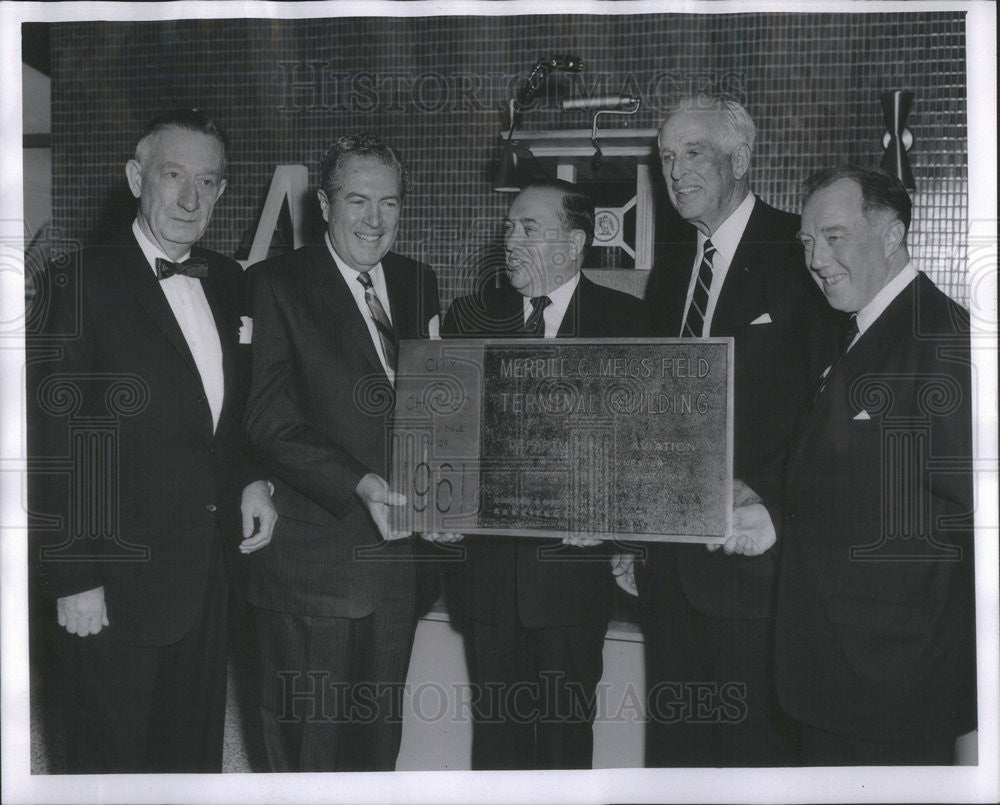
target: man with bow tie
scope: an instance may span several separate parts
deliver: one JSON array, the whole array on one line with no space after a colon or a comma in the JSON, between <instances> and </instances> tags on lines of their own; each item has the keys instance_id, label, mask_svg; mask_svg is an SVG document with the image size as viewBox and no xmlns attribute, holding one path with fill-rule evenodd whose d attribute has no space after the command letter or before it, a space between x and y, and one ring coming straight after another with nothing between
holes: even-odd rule
<instances>
[{"instance_id":1,"label":"man with bow tie","mask_svg":"<svg viewBox=\"0 0 1000 805\"><path fill-rule=\"evenodd\" d=\"M807 280L796 244L797 216L775 209L750 191L750 171L756 136L756 125L742 105L726 98L698 95L680 99L661 127L657 144L670 203L689 225L686 238L664 244L650 276L646 295L655 334L672 337L731 336L734 340L734 474L740 482L737 497L774 511L778 504L782 464L797 419L807 403L824 351L826 309L817 290ZM649 545L647 563L638 565L636 576L646 615L647 685L652 692L662 688L665 695L651 698L645 758L648 766L721 766L780 765L791 759L791 745L774 695L771 658L777 552L749 549L750 555L734 555L735 544L713 552L700 545ZM740 705L725 719L700 718L692 696L718 694L726 684L740 691Z\"/></svg>"},{"instance_id":2,"label":"man with bow tie","mask_svg":"<svg viewBox=\"0 0 1000 805\"><path fill-rule=\"evenodd\" d=\"M124 171L139 206L131 228L104 245L83 252L76 283L53 284L40 343L49 353L32 366L28 379L37 404L31 430L34 457L70 456L70 472L41 469L33 475L33 509L57 516L55 527L42 526L35 556L43 586L55 601L63 655L69 766L73 772L220 772L226 692L227 609L230 590L228 565L269 542L275 518L267 485L242 458L241 420L248 383L248 348L241 345L243 273L236 262L196 246L225 187L227 137L218 125L198 110L177 110L149 123Z\"/></svg>"},{"instance_id":3,"label":"man with bow tie","mask_svg":"<svg viewBox=\"0 0 1000 805\"><path fill-rule=\"evenodd\" d=\"M399 340L438 334L437 278L428 266L391 252L410 179L397 152L372 134L360 134L336 139L320 162L319 206L327 226L322 241L250 268L255 325L252 386L246 412L246 431L275 483L274 500L281 517L273 545L247 558L248 594L254 613L264 742L271 771L392 771L400 745L402 696L420 601L435 593L419 589L413 541L388 527L389 506L403 502L388 490L389 435Z\"/></svg>"}]
</instances>

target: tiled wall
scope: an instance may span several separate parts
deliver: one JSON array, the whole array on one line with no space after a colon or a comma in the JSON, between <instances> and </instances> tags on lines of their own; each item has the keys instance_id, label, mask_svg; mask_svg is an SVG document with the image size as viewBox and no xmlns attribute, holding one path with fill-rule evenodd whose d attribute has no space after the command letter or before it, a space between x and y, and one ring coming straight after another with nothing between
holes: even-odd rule
<instances>
[{"instance_id":1,"label":"tiled wall","mask_svg":"<svg viewBox=\"0 0 1000 805\"><path fill-rule=\"evenodd\" d=\"M490 192L489 176L505 102L539 57L560 53L580 54L587 64L582 75L554 75L524 120L524 128L589 128L589 112L559 112L558 99L572 94L640 94L644 106L630 126L655 128L669 102L684 90L724 90L744 101L760 128L752 176L756 191L775 206L797 211L799 182L813 170L845 159L875 165L882 155L881 91L906 88L916 95L909 125L916 139L910 155L917 186L911 244L917 262L953 297L966 299L964 254L967 226L967 156L964 13L922 12L901 14L775 14L362 18L298 20L197 20L160 23L66 23L52 26L54 223L65 236L93 242L110 222L129 219L129 201L122 171L143 121L165 108L190 104L214 113L235 140L228 186L207 235L205 244L233 255L250 237L276 163L306 163L315 182L317 159L333 136L371 128L399 147L411 165L414 181L396 249L432 263L439 273L443 304L468 289L478 253L496 239L507 198Z\"/></svg>"}]
</instances>

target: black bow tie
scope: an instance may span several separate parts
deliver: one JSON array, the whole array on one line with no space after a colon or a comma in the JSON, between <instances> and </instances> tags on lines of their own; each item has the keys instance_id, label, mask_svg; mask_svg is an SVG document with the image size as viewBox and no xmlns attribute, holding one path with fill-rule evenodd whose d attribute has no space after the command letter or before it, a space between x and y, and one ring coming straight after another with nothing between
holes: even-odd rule
<instances>
[{"instance_id":1,"label":"black bow tie","mask_svg":"<svg viewBox=\"0 0 1000 805\"><path fill-rule=\"evenodd\" d=\"M192 257L182 263L177 263L161 258L156 258L155 263L157 280L163 280L176 274L180 274L196 278L205 278L208 274L208 266L207 259L203 257Z\"/></svg>"}]
</instances>

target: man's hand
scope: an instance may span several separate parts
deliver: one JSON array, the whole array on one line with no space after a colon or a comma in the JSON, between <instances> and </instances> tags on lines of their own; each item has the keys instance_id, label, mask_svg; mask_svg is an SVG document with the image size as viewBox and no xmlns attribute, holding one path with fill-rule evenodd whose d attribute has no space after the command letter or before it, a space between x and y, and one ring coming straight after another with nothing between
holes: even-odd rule
<instances>
[{"instance_id":1,"label":"man's hand","mask_svg":"<svg viewBox=\"0 0 1000 805\"><path fill-rule=\"evenodd\" d=\"M565 545L577 547L591 547L601 544L602 540L590 537L576 536L567 536L562 539L562 543Z\"/></svg>"},{"instance_id":2,"label":"man's hand","mask_svg":"<svg viewBox=\"0 0 1000 805\"><path fill-rule=\"evenodd\" d=\"M616 584L623 590L630 595L638 597L638 592L636 583L634 570L635 556L631 553L618 553L613 556L611 560L612 572Z\"/></svg>"},{"instance_id":3,"label":"man's hand","mask_svg":"<svg viewBox=\"0 0 1000 805\"><path fill-rule=\"evenodd\" d=\"M746 556L759 556L771 548L776 542L776 533L767 509L760 502L734 508L733 513L733 533L722 546L727 555L735 553Z\"/></svg>"},{"instance_id":4,"label":"man's hand","mask_svg":"<svg viewBox=\"0 0 1000 805\"><path fill-rule=\"evenodd\" d=\"M734 509L756 503L762 503L761 497L743 481L734 477L732 488L733 504Z\"/></svg>"},{"instance_id":5,"label":"man's hand","mask_svg":"<svg viewBox=\"0 0 1000 805\"><path fill-rule=\"evenodd\" d=\"M464 535L460 533L448 532L421 532L420 537L426 541L430 542L447 543L452 543L464 540Z\"/></svg>"},{"instance_id":6,"label":"man's hand","mask_svg":"<svg viewBox=\"0 0 1000 805\"><path fill-rule=\"evenodd\" d=\"M355 491L367 508L383 539L387 541L407 538L413 533L409 531L392 531L389 526L388 519L388 506L404 506L407 498L400 493L390 492L386 481L374 473L368 473L361 480L356 487Z\"/></svg>"},{"instance_id":7,"label":"man's hand","mask_svg":"<svg viewBox=\"0 0 1000 805\"><path fill-rule=\"evenodd\" d=\"M765 551L775 543L774 530L766 510L767 522L766 526L759 522L760 511L744 511L756 504L762 504L762 499L747 484L738 478L734 478L732 487L733 507L733 535L723 543L713 543L705 546L711 552L717 551L721 545L727 555L735 553L748 556L756 556ZM769 526L772 535L770 543L758 552L756 552L756 542L767 543L766 531ZM758 526L764 526L760 534L753 530ZM737 528L738 521L741 527L738 532ZM748 535L747 530L754 532Z\"/></svg>"},{"instance_id":8,"label":"man's hand","mask_svg":"<svg viewBox=\"0 0 1000 805\"><path fill-rule=\"evenodd\" d=\"M273 531L278 518L277 512L271 500L270 490L266 481L260 480L252 483L245 487L242 493L241 506L243 530L243 540L240 545L240 551L246 555L264 547L270 543ZM258 527L255 533L255 517Z\"/></svg>"},{"instance_id":9,"label":"man's hand","mask_svg":"<svg viewBox=\"0 0 1000 805\"><path fill-rule=\"evenodd\" d=\"M71 634L76 634L82 637L93 634L98 634L104 627L109 625L105 603L103 586L91 590L57 599L57 617L59 626L63 627Z\"/></svg>"}]
</instances>

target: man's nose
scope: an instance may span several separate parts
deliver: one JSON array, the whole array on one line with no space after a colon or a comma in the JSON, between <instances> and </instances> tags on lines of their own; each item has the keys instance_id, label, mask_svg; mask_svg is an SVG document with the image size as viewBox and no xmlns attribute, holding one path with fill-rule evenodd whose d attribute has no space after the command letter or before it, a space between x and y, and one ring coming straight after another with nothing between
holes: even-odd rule
<instances>
[{"instance_id":1,"label":"man's nose","mask_svg":"<svg viewBox=\"0 0 1000 805\"><path fill-rule=\"evenodd\" d=\"M830 261L829 259L830 255L829 249L821 242L816 242L806 248L806 257L809 268L817 271L828 265Z\"/></svg>"},{"instance_id":2,"label":"man's nose","mask_svg":"<svg viewBox=\"0 0 1000 805\"><path fill-rule=\"evenodd\" d=\"M193 211L199 209L200 203L197 191L193 182L189 180L184 182L179 195L178 204L187 211Z\"/></svg>"},{"instance_id":3,"label":"man's nose","mask_svg":"<svg viewBox=\"0 0 1000 805\"><path fill-rule=\"evenodd\" d=\"M378 204L371 204L366 205L365 212L363 219L364 223L374 228L378 226L381 222L381 210Z\"/></svg>"}]
</instances>

